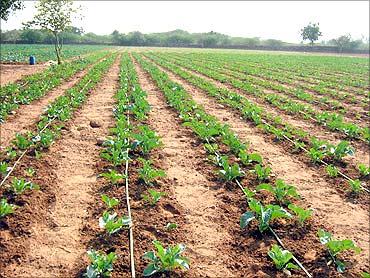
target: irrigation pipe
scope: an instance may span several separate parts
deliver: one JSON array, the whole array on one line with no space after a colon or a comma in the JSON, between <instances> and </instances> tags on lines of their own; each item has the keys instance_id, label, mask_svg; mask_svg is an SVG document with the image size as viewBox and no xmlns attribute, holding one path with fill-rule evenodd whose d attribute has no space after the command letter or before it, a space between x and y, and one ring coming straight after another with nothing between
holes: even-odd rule
<instances>
[{"instance_id":1,"label":"irrigation pipe","mask_svg":"<svg viewBox=\"0 0 370 278\"><path fill-rule=\"evenodd\" d=\"M1 187L10 176L11 174L14 170L16 166L21 160L24 156L28 150L32 145L31 145L24 150L16 161L11 168L7 174L2 181L1 180L0 187ZM57 116L54 116L53 118L49 120L47 124L37 133L40 134L55 120ZM80 92L84 90L86 87L91 81L90 79L83 87L80 91Z\"/></svg>"}]
</instances>

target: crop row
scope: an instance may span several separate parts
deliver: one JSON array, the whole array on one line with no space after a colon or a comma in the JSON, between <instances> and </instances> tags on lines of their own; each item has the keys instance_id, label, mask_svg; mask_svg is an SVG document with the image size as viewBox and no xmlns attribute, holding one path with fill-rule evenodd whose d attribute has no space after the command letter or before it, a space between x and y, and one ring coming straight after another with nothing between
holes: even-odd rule
<instances>
[{"instance_id":1,"label":"crop row","mask_svg":"<svg viewBox=\"0 0 370 278\"><path fill-rule=\"evenodd\" d=\"M259 232L263 235L270 232L274 235L279 245L273 245L267 255L275 262L276 268L287 273L291 269L302 268L308 277L312 277L292 253L284 248L284 244L272 227L281 219L291 220L297 224L304 226L306 221L311 217L312 210L305 209L293 203L300 198L295 187L271 175L272 169L263 163L263 157L257 153L249 153L247 144L240 141L236 134L232 132L228 126L224 125L211 115L207 114L203 108L194 101L181 85L171 80L166 74L151 63L143 59L138 55L134 55L143 68L147 71L156 84L163 93L168 103L178 114L184 125L190 128L198 137L209 155L209 159L216 167L221 178L227 183L233 184L241 189L246 198L249 210L240 216L241 229L251 226L256 221ZM337 241L333 239L331 234L320 229L317 234L321 242L327 249L332 261L336 265L339 272L344 272L345 264L336 256L343 251L352 249L359 253L360 249L350 240ZM243 179L255 180L253 189L242 187ZM273 195L273 200L265 196L261 191L266 191ZM333 248L334 244L337 249Z\"/></svg>"},{"instance_id":2,"label":"crop row","mask_svg":"<svg viewBox=\"0 0 370 278\"><path fill-rule=\"evenodd\" d=\"M168 69L202 90L222 103L240 112L243 118L249 121L266 132L273 135L277 141L287 141L292 143L295 152L304 151L314 163L321 163L325 165L330 165L327 163L332 163L340 166L340 162L344 156L353 154L354 150L347 141L342 141L337 145L333 145L323 140L319 140L313 136L309 136L309 134L282 121L280 117L275 117L254 103L250 101L245 97L238 94L227 89L220 88L202 78L183 70L174 64L157 58L152 55L144 54L155 62ZM351 188L355 192L360 192L363 188L359 179L353 179L346 177ZM343 176L341 172L337 171L337 175ZM367 166L361 165L359 168L365 167L367 170ZM360 169L360 176L364 176ZM338 171L337 166L331 165L331 167L335 167Z\"/></svg>"},{"instance_id":3,"label":"crop row","mask_svg":"<svg viewBox=\"0 0 370 278\"><path fill-rule=\"evenodd\" d=\"M33 131L29 131L23 134L17 133L13 142L13 146L8 147L1 155L0 170L0 174L2 178L0 185L0 190L5 191L6 195L10 195L12 199L27 190L40 188L39 186L30 181L28 181L24 178L14 177L11 182L7 182L15 168L20 162L22 158L26 155L40 159L42 153L48 150L51 145L57 138L60 134L64 122L68 121L73 116L73 112L77 110L86 100L90 91L97 85L113 62L116 56L111 54L109 57L92 67L86 75L74 86L68 90L64 94L48 105L46 111L42 114ZM8 214L13 213L17 206L8 203L6 198L2 198L0 206L0 217L4 217ZM27 168L25 175L32 178L35 174L34 168Z\"/></svg>"},{"instance_id":4,"label":"crop row","mask_svg":"<svg viewBox=\"0 0 370 278\"><path fill-rule=\"evenodd\" d=\"M134 188L130 182L135 182L132 176L138 174L141 187L147 188L147 194L142 194L143 201L151 206L155 206L165 193L153 189L155 184L158 188L157 179L165 176L164 171L153 167L150 157L152 150L159 148L162 144L158 135L145 124L150 107L146 99L147 95L140 87L135 70L129 55L125 53L121 59L120 87L115 96L117 103L114 108L115 126L112 130L112 135L103 144L104 148L100 156L108 162L105 173L100 174L110 182L108 193L101 196L106 208L99 220L99 226L106 231L105 249L111 249L111 245L114 241L112 237L117 237L124 228L129 229L129 236L131 277L135 277L134 251L133 218L131 214L129 189ZM187 259L180 254L185 250L185 245L181 244L174 246L164 247L160 241L154 239L153 244L157 251L147 251L142 258L150 262L142 273L145 277L161 272L165 272L180 267L185 269L189 268ZM102 250L89 250L88 253L91 263L86 270L87 277L108 277L113 270L114 263L119 256L114 252L106 253ZM121 205L119 200L126 199L127 216L118 216ZM125 186L125 196L116 198L112 196L120 186ZM142 168L135 169L139 163Z\"/></svg>"},{"instance_id":5,"label":"crop row","mask_svg":"<svg viewBox=\"0 0 370 278\"><path fill-rule=\"evenodd\" d=\"M213 70L233 76L244 81L247 81L252 84L277 91L277 92L286 93L303 101L318 104L328 109L339 109L343 107L341 103L343 101L349 104L358 103L361 101L365 104L366 98L368 92L360 89L357 89L355 93L343 92L337 92L341 88L329 89L326 88L333 86L323 82L319 83L321 84L314 85L303 83L297 83L298 78L291 74L287 75L272 71L269 71L244 65L236 62L228 63L221 59L212 59L205 55L198 58L189 55L185 57L176 55L177 56L170 56L186 62L189 60L198 65L205 66ZM271 83L266 81L272 81Z\"/></svg>"},{"instance_id":6,"label":"crop row","mask_svg":"<svg viewBox=\"0 0 370 278\"><path fill-rule=\"evenodd\" d=\"M0 92L0 123L4 122L9 114L17 109L22 104L29 104L33 101L38 99L45 95L49 91L62 83L64 80L69 78L77 72L81 71L86 68L91 64L102 58L102 57L107 55L107 52L100 52L87 56L86 58L80 59L60 65L52 66L45 71L28 76L17 82L1 87Z\"/></svg>"},{"instance_id":7,"label":"crop row","mask_svg":"<svg viewBox=\"0 0 370 278\"><path fill-rule=\"evenodd\" d=\"M194 71L198 72L218 81L229 84L235 88L240 89L249 94L251 94L258 98L260 98L262 102L268 103L278 109L300 117L303 119L308 119L330 130L339 132L350 138L360 139L370 143L370 129L367 127L362 128L355 124L344 120L342 115L336 113L324 112L318 112L310 105L299 103L286 96L274 93L267 93L262 90L253 84L247 83L206 68L207 67L194 65L190 60L185 62L176 62L181 66Z\"/></svg>"}]
</instances>

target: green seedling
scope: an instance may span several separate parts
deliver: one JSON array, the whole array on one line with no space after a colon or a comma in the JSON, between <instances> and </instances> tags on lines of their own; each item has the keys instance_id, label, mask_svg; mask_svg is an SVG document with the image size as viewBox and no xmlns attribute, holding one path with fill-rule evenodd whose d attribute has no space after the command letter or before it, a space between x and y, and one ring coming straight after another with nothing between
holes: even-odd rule
<instances>
[{"instance_id":1,"label":"green seedling","mask_svg":"<svg viewBox=\"0 0 370 278\"><path fill-rule=\"evenodd\" d=\"M0 202L0 218L1 218L9 214L14 213L15 210L17 206L13 205L14 204L9 204L5 198L2 198Z\"/></svg>"},{"instance_id":2,"label":"green seedling","mask_svg":"<svg viewBox=\"0 0 370 278\"><path fill-rule=\"evenodd\" d=\"M100 251L91 250L87 252L87 253L91 263L87 268L84 276L88 278L103 278L110 277L110 275L113 270L113 264L116 259L117 259L117 255L113 252L112 252L107 255Z\"/></svg>"},{"instance_id":3,"label":"green seedling","mask_svg":"<svg viewBox=\"0 0 370 278\"><path fill-rule=\"evenodd\" d=\"M139 174L139 178L146 184L148 185L152 185L155 180L160 177L165 177L166 175L164 171L159 169L154 168L150 165L153 163L149 160L146 160L142 158L137 159L143 164L143 167L138 170Z\"/></svg>"},{"instance_id":4,"label":"green seedling","mask_svg":"<svg viewBox=\"0 0 370 278\"><path fill-rule=\"evenodd\" d=\"M149 194L142 194L141 196L143 200L147 202L152 206L156 205L157 203L161 198L161 197L166 195L166 193L157 191L152 189L148 189Z\"/></svg>"},{"instance_id":5,"label":"green seedling","mask_svg":"<svg viewBox=\"0 0 370 278\"><path fill-rule=\"evenodd\" d=\"M281 179L277 179L275 183L275 186L268 184L261 184L257 186L256 190L265 190L273 194L274 194L275 199L281 204L285 203L284 204L289 202L288 198L300 198L299 194L297 192L295 187L286 183L282 180Z\"/></svg>"},{"instance_id":6,"label":"green seedling","mask_svg":"<svg viewBox=\"0 0 370 278\"><path fill-rule=\"evenodd\" d=\"M292 269L299 269L299 268L296 264L289 262L293 259L293 255L290 251L280 248L278 245L274 244L268 252L268 256L272 259L275 264L275 265L278 270L282 271L288 275L292 275L291 274L289 270Z\"/></svg>"},{"instance_id":7,"label":"green seedling","mask_svg":"<svg viewBox=\"0 0 370 278\"><path fill-rule=\"evenodd\" d=\"M24 192L26 189L31 190L35 189L38 190L39 188L39 186L38 185L24 179L19 179L15 177L14 177L11 184L11 188L15 194L20 194Z\"/></svg>"},{"instance_id":8,"label":"green seedling","mask_svg":"<svg viewBox=\"0 0 370 278\"><path fill-rule=\"evenodd\" d=\"M113 208L119 204L119 200L113 197L114 198L110 198L106 195L104 193L101 197L103 202L105 203L108 208L108 209L112 209Z\"/></svg>"},{"instance_id":9,"label":"green seedling","mask_svg":"<svg viewBox=\"0 0 370 278\"><path fill-rule=\"evenodd\" d=\"M288 208L296 214L298 221L301 226L303 226L304 222L312 216L313 210L311 209L307 209L307 210L293 204L289 204L288 207Z\"/></svg>"},{"instance_id":10,"label":"green seedling","mask_svg":"<svg viewBox=\"0 0 370 278\"><path fill-rule=\"evenodd\" d=\"M119 231L123 228L126 227L128 228L131 224L131 219L125 216L121 217L117 217L117 213L110 214L109 212L105 211L102 216L102 217L99 218L99 227L104 229L111 235Z\"/></svg>"}]
</instances>

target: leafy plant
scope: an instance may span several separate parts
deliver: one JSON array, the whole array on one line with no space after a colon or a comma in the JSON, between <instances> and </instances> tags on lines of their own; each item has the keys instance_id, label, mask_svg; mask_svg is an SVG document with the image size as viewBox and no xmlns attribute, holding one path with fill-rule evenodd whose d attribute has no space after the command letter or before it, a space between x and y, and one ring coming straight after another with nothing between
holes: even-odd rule
<instances>
[{"instance_id":1,"label":"leafy plant","mask_svg":"<svg viewBox=\"0 0 370 278\"><path fill-rule=\"evenodd\" d=\"M113 264L116 259L117 259L117 255L113 252L111 252L107 255L99 251L91 250L90 249L87 253L91 263L87 268L86 270L85 277L89 278L110 277L110 274L113 269Z\"/></svg>"},{"instance_id":2,"label":"leafy plant","mask_svg":"<svg viewBox=\"0 0 370 278\"><path fill-rule=\"evenodd\" d=\"M11 187L14 192L14 193L19 194L23 193L24 191L28 189L31 190L35 189L39 189L39 187L38 185L24 179L23 178L19 179L15 177L14 177L11 184Z\"/></svg>"},{"instance_id":3,"label":"leafy plant","mask_svg":"<svg viewBox=\"0 0 370 278\"><path fill-rule=\"evenodd\" d=\"M271 172L271 168L269 167L264 167L260 164L257 164L252 171L253 172L257 175L257 179L260 181L264 181L267 180Z\"/></svg>"},{"instance_id":4,"label":"leafy plant","mask_svg":"<svg viewBox=\"0 0 370 278\"><path fill-rule=\"evenodd\" d=\"M298 193L297 192L295 187L286 183L282 180L281 179L277 179L274 186L264 183L265 184L261 184L255 189L260 190L264 190L268 191L273 194L275 198L280 204L284 203L286 203L290 200L286 199L289 197L295 198L299 198L300 197Z\"/></svg>"},{"instance_id":5,"label":"leafy plant","mask_svg":"<svg viewBox=\"0 0 370 278\"><path fill-rule=\"evenodd\" d=\"M27 176L31 177L35 175L36 171L35 172L34 168L30 167L26 169L25 172Z\"/></svg>"},{"instance_id":6,"label":"leafy plant","mask_svg":"<svg viewBox=\"0 0 370 278\"><path fill-rule=\"evenodd\" d=\"M358 169L361 175L361 176L366 177L366 176L370 175L370 167L367 167L364 163L363 165L362 163L358 165Z\"/></svg>"},{"instance_id":7,"label":"leafy plant","mask_svg":"<svg viewBox=\"0 0 370 278\"><path fill-rule=\"evenodd\" d=\"M162 145L160 138L156 133L156 132L152 130L147 126L143 125L144 126L139 126L139 129L140 133L134 134L133 137L135 138L134 147L132 148L140 147L142 151L143 154L147 154L153 149L158 147Z\"/></svg>"},{"instance_id":8,"label":"leafy plant","mask_svg":"<svg viewBox=\"0 0 370 278\"><path fill-rule=\"evenodd\" d=\"M6 199L4 198L2 198L0 202L0 218L1 218L9 214L14 213L14 211L16 208L16 206L8 203Z\"/></svg>"},{"instance_id":9,"label":"leafy plant","mask_svg":"<svg viewBox=\"0 0 370 278\"><path fill-rule=\"evenodd\" d=\"M17 147L18 149L23 150L27 149L30 145L31 147L32 142L29 140L24 136L18 133L17 133L15 137L14 143Z\"/></svg>"},{"instance_id":10,"label":"leafy plant","mask_svg":"<svg viewBox=\"0 0 370 278\"><path fill-rule=\"evenodd\" d=\"M295 213L298 218L298 221L300 224L302 226L304 222L305 221L309 218L310 218L313 212L313 210L311 209L307 209L307 210L302 208L298 206L293 204L289 204L288 207L289 209Z\"/></svg>"},{"instance_id":11,"label":"leafy plant","mask_svg":"<svg viewBox=\"0 0 370 278\"><path fill-rule=\"evenodd\" d=\"M6 175L8 172L9 168L8 163L7 163L3 161L4 162L0 162L0 175L5 176L6 176Z\"/></svg>"},{"instance_id":12,"label":"leafy plant","mask_svg":"<svg viewBox=\"0 0 370 278\"><path fill-rule=\"evenodd\" d=\"M328 251L331 258L331 259L328 263L329 266L333 261L337 267L337 271L341 273L345 272L345 263L341 261L337 258L337 255L347 250L352 250L356 252L356 253L360 253L361 249L355 245L355 243L351 240L346 239L344 240L335 240L332 238L332 234L322 229L321 228L318 232L318 236L321 243L326 246Z\"/></svg>"},{"instance_id":13,"label":"leafy plant","mask_svg":"<svg viewBox=\"0 0 370 278\"><path fill-rule=\"evenodd\" d=\"M116 170L111 169L110 168L108 173L103 173L99 175L106 178L113 184L123 183L121 182L127 177L123 174L118 173Z\"/></svg>"},{"instance_id":14,"label":"leafy plant","mask_svg":"<svg viewBox=\"0 0 370 278\"><path fill-rule=\"evenodd\" d=\"M143 259L149 260L150 262L143 272L143 276L150 276L156 273L171 271L175 270L176 268L180 268L185 270L189 270L189 260L185 257L181 255L187 247L183 244L178 244L174 246L169 246L165 248L160 241L154 239L153 244L157 251L151 251L147 252L143 255Z\"/></svg>"},{"instance_id":15,"label":"leafy plant","mask_svg":"<svg viewBox=\"0 0 370 278\"><path fill-rule=\"evenodd\" d=\"M117 213L110 214L109 212L105 211L102 216L102 217L99 218L99 227L107 230L107 231L110 235L115 233L119 231L125 226L129 227L131 224L131 219L125 216L121 217L117 217Z\"/></svg>"},{"instance_id":16,"label":"leafy plant","mask_svg":"<svg viewBox=\"0 0 370 278\"><path fill-rule=\"evenodd\" d=\"M316 163L320 162L325 156L325 153L323 151L315 149L316 148L310 148L308 153L312 161Z\"/></svg>"},{"instance_id":17,"label":"leafy plant","mask_svg":"<svg viewBox=\"0 0 370 278\"><path fill-rule=\"evenodd\" d=\"M342 141L336 146L330 146L329 149L329 154L333 156L335 160L340 160L346 155L353 155L354 153L354 148L350 146L348 142L346 141Z\"/></svg>"},{"instance_id":18,"label":"leafy plant","mask_svg":"<svg viewBox=\"0 0 370 278\"><path fill-rule=\"evenodd\" d=\"M119 200L113 197L111 198L110 199L107 195L103 194L101 197L103 202L105 203L108 208L108 209L112 209L113 208L119 204Z\"/></svg>"},{"instance_id":19,"label":"leafy plant","mask_svg":"<svg viewBox=\"0 0 370 278\"><path fill-rule=\"evenodd\" d=\"M258 220L258 225L259 231L262 233L270 227L270 222L275 219L282 218L292 218L291 214L281 207L277 205L270 205L264 206L256 200L251 197L248 201L248 205L251 211L248 211L243 214L240 219L240 227L243 229L248 226L249 223L253 220Z\"/></svg>"},{"instance_id":20,"label":"leafy plant","mask_svg":"<svg viewBox=\"0 0 370 278\"><path fill-rule=\"evenodd\" d=\"M337 177L338 175L339 170L338 169L336 166L332 165L328 165L326 168L327 174L328 172L329 177Z\"/></svg>"},{"instance_id":21,"label":"leafy plant","mask_svg":"<svg viewBox=\"0 0 370 278\"><path fill-rule=\"evenodd\" d=\"M351 188L351 191L356 194L360 193L362 190L362 188L361 181L357 179L355 180L349 180L348 182Z\"/></svg>"},{"instance_id":22,"label":"leafy plant","mask_svg":"<svg viewBox=\"0 0 370 278\"><path fill-rule=\"evenodd\" d=\"M230 181L234 180L239 177L243 177L245 175L244 171L242 171L238 163L233 163L235 164L230 165L228 160L227 157L221 157L220 162L219 160L220 165L222 168L219 172L222 178L226 180L226 181Z\"/></svg>"},{"instance_id":23,"label":"leafy plant","mask_svg":"<svg viewBox=\"0 0 370 278\"><path fill-rule=\"evenodd\" d=\"M178 224L174 223L167 223L166 225L166 229L169 230L173 230L177 228L178 226Z\"/></svg>"},{"instance_id":24,"label":"leafy plant","mask_svg":"<svg viewBox=\"0 0 370 278\"><path fill-rule=\"evenodd\" d=\"M298 269L299 267L293 263L289 262L293 259L293 256L291 252L287 250L281 249L278 245L274 244L268 252L269 257L272 259L275 264L276 268L279 270L281 270L289 275L291 275L289 269Z\"/></svg>"},{"instance_id":25,"label":"leafy plant","mask_svg":"<svg viewBox=\"0 0 370 278\"><path fill-rule=\"evenodd\" d=\"M151 166L152 162L150 160L146 160L142 158L137 159L143 164L143 167L138 170L139 174L139 178L144 181L144 183L148 185L152 185L152 182L156 180L157 178L161 177L165 177L166 175L164 171L159 169L156 169Z\"/></svg>"},{"instance_id":26,"label":"leafy plant","mask_svg":"<svg viewBox=\"0 0 370 278\"><path fill-rule=\"evenodd\" d=\"M247 166L253 163L257 163L261 164L262 162L262 158L260 154L256 153L250 153L248 154L245 150L241 150L239 153L239 156L238 156L242 163Z\"/></svg>"},{"instance_id":27,"label":"leafy plant","mask_svg":"<svg viewBox=\"0 0 370 278\"><path fill-rule=\"evenodd\" d=\"M166 193L157 191L152 189L148 189L149 194L142 194L141 197L142 197L144 201L148 202L151 206L154 206L161 198L161 197L166 195Z\"/></svg>"}]
</instances>

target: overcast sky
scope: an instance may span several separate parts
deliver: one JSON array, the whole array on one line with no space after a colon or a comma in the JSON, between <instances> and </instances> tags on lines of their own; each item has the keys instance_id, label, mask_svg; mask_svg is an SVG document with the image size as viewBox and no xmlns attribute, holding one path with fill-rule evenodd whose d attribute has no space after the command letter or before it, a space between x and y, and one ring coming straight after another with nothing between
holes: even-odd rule
<instances>
[{"instance_id":1,"label":"overcast sky","mask_svg":"<svg viewBox=\"0 0 370 278\"><path fill-rule=\"evenodd\" d=\"M144 33L170 31L176 29L181 29L191 32L205 32L214 31L234 36L269 38L279 39L289 42L300 42L300 29L311 21L320 23L323 35L320 39L327 40L350 32L353 38L369 37L369 1L311 1L296 2L288 1L283 2L277 1L272 2L232 1L179 1L175 2L163 1L131 1L78 1L83 8L84 19L73 24L82 28L87 32L93 32L99 34L110 34L115 28L124 34L136 30ZM1 29L6 30L20 28L23 21L30 20L35 11L34 2L28 1L24 10L12 14L7 22L1 21Z\"/></svg>"}]
</instances>

